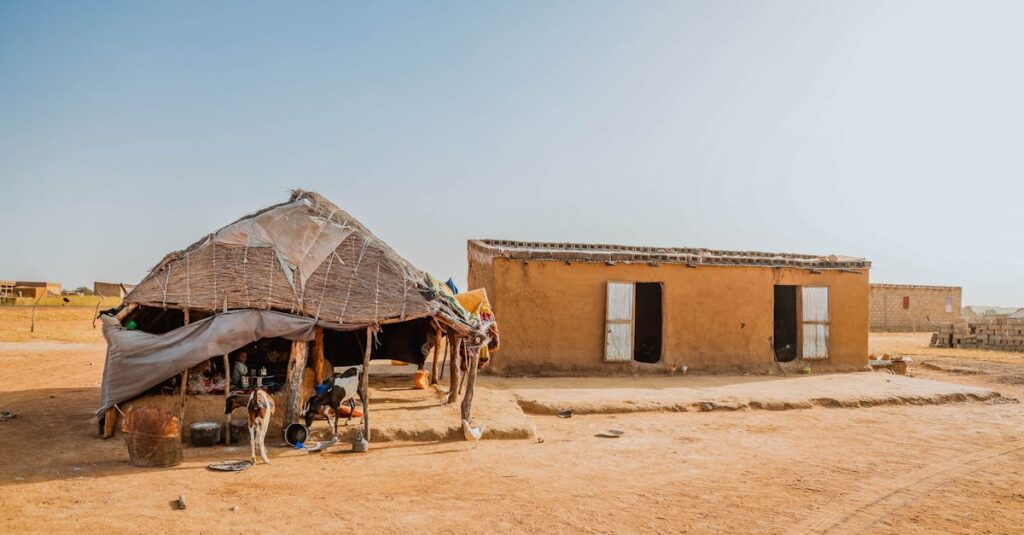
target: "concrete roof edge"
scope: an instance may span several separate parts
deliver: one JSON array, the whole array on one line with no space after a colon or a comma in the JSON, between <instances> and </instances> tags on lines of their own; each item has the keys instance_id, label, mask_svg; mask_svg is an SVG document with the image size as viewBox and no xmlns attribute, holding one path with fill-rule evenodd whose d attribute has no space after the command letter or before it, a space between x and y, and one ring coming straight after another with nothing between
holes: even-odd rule
<instances>
[{"instance_id":1,"label":"concrete roof edge","mask_svg":"<svg viewBox=\"0 0 1024 535\"><path fill-rule=\"evenodd\" d=\"M526 242L510 240L482 239L470 239L467 246L485 251L492 255L511 259L543 261L651 263L672 263L692 265L726 265L797 268L802 269L870 269L871 262L863 258L833 255L811 255L805 254L718 250L698 248L657 247L557 242Z\"/></svg>"},{"instance_id":2,"label":"concrete roof edge","mask_svg":"<svg viewBox=\"0 0 1024 535\"><path fill-rule=\"evenodd\" d=\"M962 290L962 287L958 286L923 285L886 283L871 283L870 288L891 289L909 289L932 290L948 291L951 290Z\"/></svg>"}]
</instances>

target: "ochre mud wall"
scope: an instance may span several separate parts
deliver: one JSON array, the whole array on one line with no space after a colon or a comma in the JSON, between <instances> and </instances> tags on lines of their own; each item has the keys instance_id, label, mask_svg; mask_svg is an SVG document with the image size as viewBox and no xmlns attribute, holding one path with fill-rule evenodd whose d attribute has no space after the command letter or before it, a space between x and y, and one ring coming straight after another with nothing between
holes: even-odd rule
<instances>
[{"instance_id":1,"label":"ochre mud wall","mask_svg":"<svg viewBox=\"0 0 1024 535\"><path fill-rule=\"evenodd\" d=\"M524 261L490 257L470 247L469 287L486 287L501 329L502 349L495 357L491 372L509 375L578 374L616 374L638 370L660 372L674 366L688 366L690 371L724 372L747 371L761 373L777 369L772 348L774 284L830 287L830 359L809 361L814 371L858 370L865 366L868 353L868 272L823 271L816 273L800 269L739 266L735 267L631 264L571 263L556 261ZM663 351L658 364L604 363L606 282L610 281L659 282L663 284Z\"/></svg>"}]
</instances>

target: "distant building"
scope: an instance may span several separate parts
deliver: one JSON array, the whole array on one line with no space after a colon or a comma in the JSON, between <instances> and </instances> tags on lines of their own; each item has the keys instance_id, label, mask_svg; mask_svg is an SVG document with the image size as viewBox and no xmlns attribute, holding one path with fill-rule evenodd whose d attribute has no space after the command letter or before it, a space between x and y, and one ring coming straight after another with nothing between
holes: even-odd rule
<instances>
[{"instance_id":1,"label":"distant building","mask_svg":"<svg viewBox=\"0 0 1024 535\"><path fill-rule=\"evenodd\" d=\"M135 285L120 283L98 282L94 282L93 292L104 297L118 297L123 298L133 289Z\"/></svg>"},{"instance_id":2,"label":"distant building","mask_svg":"<svg viewBox=\"0 0 1024 535\"><path fill-rule=\"evenodd\" d=\"M961 287L894 284L870 284L870 327L872 331L905 332L932 331L936 324L943 323L948 324L961 318L961 307L962 291Z\"/></svg>"},{"instance_id":3,"label":"distant building","mask_svg":"<svg viewBox=\"0 0 1024 535\"><path fill-rule=\"evenodd\" d=\"M60 295L62 288L61 284L56 282L13 281L11 280L0 280L0 297L22 297L37 298L50 295Z\"/></svg>"}]
</instances>

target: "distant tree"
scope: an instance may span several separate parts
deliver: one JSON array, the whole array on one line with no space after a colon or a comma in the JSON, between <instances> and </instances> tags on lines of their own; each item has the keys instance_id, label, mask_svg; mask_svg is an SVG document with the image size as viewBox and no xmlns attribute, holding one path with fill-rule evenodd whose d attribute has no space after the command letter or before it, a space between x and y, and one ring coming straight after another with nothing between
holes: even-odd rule
<instances>
[{"instance_id":1,"label":"distant tree","mask_svg":"<svg viewBox=\"0 0 1024 535\"><path fill-rule=\"evenodd\" d=\"M80 293L83 295L93 295L93 290L87 287L83 286L76 288L76 289L72 292L77 294Z\"/></svg>"}]
</instances>

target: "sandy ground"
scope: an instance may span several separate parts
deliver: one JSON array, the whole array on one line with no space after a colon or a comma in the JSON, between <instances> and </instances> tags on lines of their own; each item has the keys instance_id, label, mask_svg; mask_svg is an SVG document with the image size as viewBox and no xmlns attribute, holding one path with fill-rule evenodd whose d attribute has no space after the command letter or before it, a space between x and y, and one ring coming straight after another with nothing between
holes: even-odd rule
<instances>
[{"instance_id":1,"label":"sandy ground","mask_svg":"<svg viewBox=\"0 0 1024 535\"><path fill-rule=\"evenodd\" d=\"M914 337L872 337L879 350L913 353L920 362L971 364L973 373L955 373L915 365L914 375L998 390L1004 397L986 402L845 409L815 407L803 410L578 415L570 419L533 415L541 440L491 440L472 450L465 442L378 444L362 456L333 450L316 456L283 449L272 450L272 463L234 474L210 473L204 465L238 451L187 449L183 465L167 469L131 468L122 441L96 439L93 413L101 371L103 346L3 345L0 349L0 409L18 413L17 419L0 423L0 532L150 533L172 529L182 533L317 532L629 532L844 533L1024 532L1024 409L1007 398L1024 398L1024 387L1005 378L1024 375L1024 358L986 352L928 350L921 335ZM594 434L610 427L626 431L622 439L597 438ZM169 504L184 493L189 509L177 512Z\"/></svg>"},{"instance_id":2,"label":"sandy ground","mask_svg":"<svg viewBox=\"0 0 1024 535\"><path fill-rule=\"evenodd\" d=\"M0 307L0 342L29 342L34 341L47 342L104 343L101 326L98 320L94 321L94 307L53 307L39 306L35 311L35 320L33 329L33 312L31 306Z\"/></svg>"}]
</instances>

